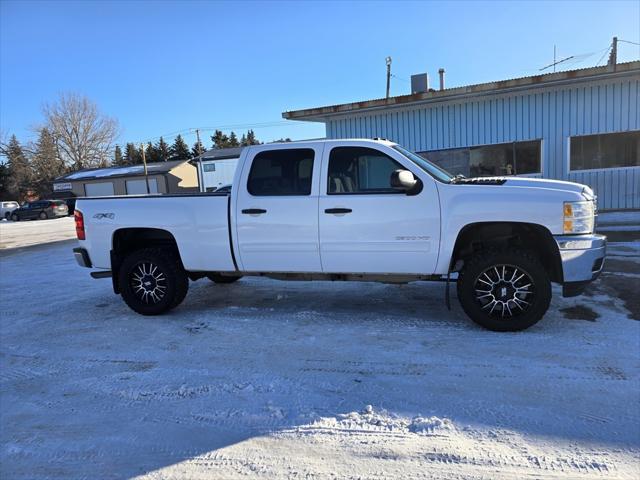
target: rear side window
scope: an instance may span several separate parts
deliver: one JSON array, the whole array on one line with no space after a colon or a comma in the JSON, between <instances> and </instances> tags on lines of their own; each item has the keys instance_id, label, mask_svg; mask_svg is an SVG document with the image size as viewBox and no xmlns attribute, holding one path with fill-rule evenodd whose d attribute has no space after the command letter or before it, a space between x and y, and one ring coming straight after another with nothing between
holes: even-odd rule
<instances>
[{"instance_id":1,"label":"rear side window","mask_svg":"<svg viewBox=\"0 0 640 480\"><path fill-rule=\"evenodd\" d=\"M314 155L314 149L283 149L260 152L254 157L248 179L247 189L250 194L256 196L310 196L311 190Z\"/></svg>"},{"instance_id":2,"label":"rear side window","mask_svg":"<svg viewBox=\"0 0 640 480\"><path fill-rule=\"evenodd\" d=\"M398 190L392 188L390 183L392 171L405 168L387 155L377 150L364 147L336 147L331 150L328 169L328 194L367 194L390 193L403 193Z\"/></svg>"}]
</instances>

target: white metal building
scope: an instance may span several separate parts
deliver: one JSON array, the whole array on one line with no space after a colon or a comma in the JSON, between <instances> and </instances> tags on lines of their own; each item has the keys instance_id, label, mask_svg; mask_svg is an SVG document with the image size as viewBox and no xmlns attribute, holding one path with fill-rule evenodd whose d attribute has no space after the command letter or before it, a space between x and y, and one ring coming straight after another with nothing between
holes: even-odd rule
<instances>
[{"instance_id":1,"label":"white metal building","mask_svg":"<svg viewBox=\"0 0 640 480\"><path fill-rule=\"evenodd\" d=\"M201 191L213 191L222 186L231 184L234 176L238 160L242 147L236 148L214 149L209 150L193 160L198 167Z\"/></svg>"},{"instance_id":2,"label":"white metal building","mask_svg":"<svg viewBox=\"0 0 640 480\"><path fill-rule=\"evenodd\" d=\"M324 122L327 138L387 138L423 155L454 173L473 176L514 174L568 180L588 184L597 192L600 209L640 209L640 61L632 62L447 89L429 89L408 95L303 110L283 112L284 119Z\"/></svg>"}]
</instances>

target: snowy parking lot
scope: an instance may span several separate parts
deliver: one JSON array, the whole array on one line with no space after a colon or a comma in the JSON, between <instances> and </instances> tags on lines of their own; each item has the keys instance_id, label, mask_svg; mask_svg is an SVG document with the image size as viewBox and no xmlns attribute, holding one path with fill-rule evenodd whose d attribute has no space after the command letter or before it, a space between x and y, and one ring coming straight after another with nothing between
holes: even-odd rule
<instances>
[{"instance_id":1,"label":"snowy parking lot","mask_svg":"<svg viewBox=\"0 0 640 480\"><path fill-rule=\"evenodd\" d=\"M161 318L134 315L112 291L110 280L94 280L72 260L73 241L0 251L0 437L0 479L131 478L444 478L639 478L640 469L640 311L636 298L640 287L640 250L637 242L611 246L607 269L588 296L563 300L557 289L547 318L526 332L503 334L483 331L466 318L454 299L451 313L443 306L444 285L424 283L394 286L377 284L284 282L247 278L231 285L215 285L206 279L193 283L184 304Z\"/></svg>"}]
</instances>

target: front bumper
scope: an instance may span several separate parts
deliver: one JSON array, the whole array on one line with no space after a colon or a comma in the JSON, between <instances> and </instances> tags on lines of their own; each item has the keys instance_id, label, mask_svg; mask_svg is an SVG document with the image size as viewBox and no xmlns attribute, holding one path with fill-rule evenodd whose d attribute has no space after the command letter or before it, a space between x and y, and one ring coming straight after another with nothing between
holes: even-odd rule
<instances>
[{"instance_id":1,"label":"front bumper","mask_svg":"<svg viewBox=\"0 0 640 480\"><path fill-rule=\"evenodd\" d=\"M591 234L587 235L561 235L555 237L559 250L563 272L563 296L573 296L581 294L589 283L597 278L603 269L606 250L607 239L604 235Z\"/></svg>"},{"instance_id":2,"label":"front bumper","mask_svg":"<svg viewBox=\"0 0 640 480\"><path fill-rule=\"evenodd\" d=\"M75 256L76 261L80 266L88 268L92 268L92 264L88 253L86 249L79 247L75 247L77 248L73 248L74 258Z\"/></svg>"}]
</instances>

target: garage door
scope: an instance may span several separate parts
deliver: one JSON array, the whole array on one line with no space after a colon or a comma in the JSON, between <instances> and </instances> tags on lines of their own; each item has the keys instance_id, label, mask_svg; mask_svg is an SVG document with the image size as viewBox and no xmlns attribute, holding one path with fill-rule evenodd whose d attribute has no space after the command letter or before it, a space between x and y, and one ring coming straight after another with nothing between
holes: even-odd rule
<instances>
[{"instance_id":1,"label":"garage door","mask_svg":"<svg viewBox=\"0 0 640 480\"><path fill-rule=\"evenodd\" d=\"M100 183L91 183L85 184L85 190L86 196L90 197L99 196L110 196L114 195L114 186L112 182L102 182Z\"/></svg>"},{"instance_id":2,"label":"garage door","mask_svg":"<svg viewBox=\"0 0 640 480\"><path fill-rule=\"evenodd\" d=\"M143 178L142 180L138 179L139 180L126 180L126 190L128 195L143 194L147 194L147 183ZM148 180L149 186L149 193L158 193L158 188L157 181L154 177Z\"/></svg>"}]
</instances>

